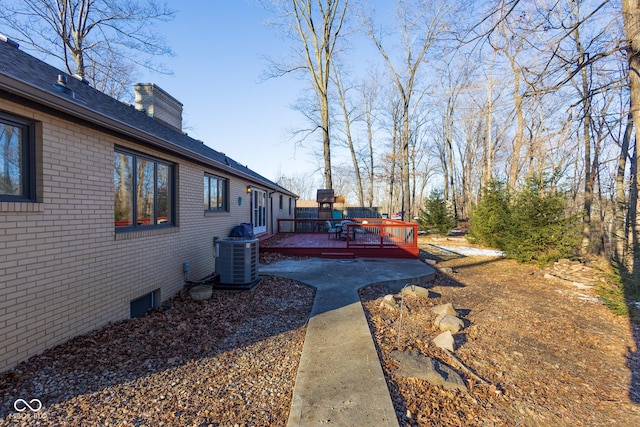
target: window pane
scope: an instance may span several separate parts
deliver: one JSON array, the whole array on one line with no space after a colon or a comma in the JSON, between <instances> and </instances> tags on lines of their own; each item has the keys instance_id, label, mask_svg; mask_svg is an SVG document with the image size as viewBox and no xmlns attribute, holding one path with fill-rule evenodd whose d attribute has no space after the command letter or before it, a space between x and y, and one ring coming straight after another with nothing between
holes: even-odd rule
<instances>
[{"instance_id":1,"label":"window pane","mask_svg":"<svg viewBox=\"0 0 640 427\"><path fill-rule=\"evenodd\" d=\"M155 216L155 196L154 192L155 182L154 175L155 163L148 160L138 159L137 178L137 225L153 225Z\"/></svg>"},{"instance_id":2,"label":"window pane","mask_svg":"<svg viewBox=\"0 0 640 427\"><path fill-rule=\"evenodd\" d=\"M209 210L210 208L210 200L209 183L210 179L207 175L204 178L204 210Z\"/></svg>"},{"instance_id":3,"label":"window pane","mask_svg":"<svg viewBox=\"0 0 640 427\"><path fill-rule=\"evenodd\" d=\"M157 194L158 224L169 222L169 167L166 165L158 164L157 169Z\"/></svg>"},{"instance_id":4,"label":"window pane","mask_svg":"<svg viewBox=\"0 0 640 427\"><path fill-rule=\"evenodd\" d=\"M115 153L114 182L115 201L114 206L115 227L124 227L133 225L133 157L122 153Z\"/></svg>"},{"instance_id":5,"label":"window pane","mask_svg":"<svg viewBox=\"0 0 640 427\"><path fill-rule=\"evenodd\" d=\"M210 197L211 207L212 210L217 210L218 208L218 180L215 178L211 178L211 193Z\"/></svg>"},{"instance_id":6,"label":"window pane","mask_svg":"<svg viewBox=\"0 0 640 427\"><path fill-rule=\"evenodd\" d=\"M0 123L0 195L13 195L18 196L23 195L23 178L22 174L23 162L22 155L23 149L22 145L23 141L22 129L8 124Z\"/></svg>"},{"instance_id":7,"label":"window pane","mask_svg":"<svg viewBox=\"0 0 640 427\"><path fill-rule=\"evenodd\" d=\"M222 210L226 210L226 203L225 205L226 197L226 180L224 179L219 179L218 182L218 204L217 202L218 209Z\"/></svg>"},{"instance_id":8,"label":"window pane","mask_svg":"<svg viewBox=\"0 0 640 427\"><path fill-rule=\"evenodd\" d=\"M208 175L205 175L204 182L204 209L214 211L227 211L227 179Z\"/></svg>"}]
</instances>

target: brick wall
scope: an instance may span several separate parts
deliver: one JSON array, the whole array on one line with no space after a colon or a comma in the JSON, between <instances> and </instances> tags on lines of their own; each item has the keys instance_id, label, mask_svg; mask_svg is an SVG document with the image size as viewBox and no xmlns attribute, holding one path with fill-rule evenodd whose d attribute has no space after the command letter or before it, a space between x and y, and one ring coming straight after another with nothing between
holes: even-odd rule
<instances>
[{"instance_id":1,"label":"brick wall","mask_svg":"<svg viewBox=\"0 0 640 427\"><path fill-rule=\"evenodd\" d=\"M232 227L242 222L250 222L250 200L246 192L247 182L224 173L184 161L96 130L0 99L0 110L37 121L37 161L38 203L0 203L0 344L0 371L10 368L45 349L110 322L129 318L131 300L157 289L162 300L168 299L184 286L182 264L189 261L191 279L199 279L215 271L213 241L214 236L227 237ZM113 158L115 144L176 163L177 228L115 234L113 222ZM229 212L204 214L203 206L203 176L206 172L229 178ZM274 215L280 214L276 200Z\"/></svg>"}]
</instances>

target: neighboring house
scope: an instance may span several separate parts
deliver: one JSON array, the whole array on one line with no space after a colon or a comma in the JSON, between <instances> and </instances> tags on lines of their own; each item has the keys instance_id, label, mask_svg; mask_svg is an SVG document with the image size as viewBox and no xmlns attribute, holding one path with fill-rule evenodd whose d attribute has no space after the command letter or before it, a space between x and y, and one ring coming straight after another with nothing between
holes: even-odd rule
<instances>
[{"instance_id":1,"label":"neighboring house","mask_svg":"<svg viewBox=\"0 0 640 427\"><path fill-rule=\"evenodd\" d=\"M126 105L20 50L16 44L0 35L0 372L50 347L110 322L130 318L132 306L152 307L178 292L184 285L183 263L189 262L191 279L203 278L215 271L214 237L226 237L239 223L253 223L256 235L272 233L279 218L294 218L296 195L181 132L182 105L155 85L136 85L136 107Z\"/></svg>"}]
</instances>

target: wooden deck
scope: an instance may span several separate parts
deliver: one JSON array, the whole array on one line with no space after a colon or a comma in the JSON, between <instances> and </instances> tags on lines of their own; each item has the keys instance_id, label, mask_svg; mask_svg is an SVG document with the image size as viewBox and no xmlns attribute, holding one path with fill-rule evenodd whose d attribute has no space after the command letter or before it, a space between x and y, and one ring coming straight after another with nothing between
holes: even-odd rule
<instances>
[{"instance_id":1,"label":"wooden deck","mask_svg":"<svg viewBox=\"0 0 640 427\"><path fill-rule=\"evenodd\" d=\"M336 239L335 235L326 233L282 233L265 240L260 245L260 251L280 253L285 255L329 257L353 257L390 258L418 258L418 247L380 245L376 245L363 241L359 246L358 239L349 241Z\"/></svg>"}]
</instances>

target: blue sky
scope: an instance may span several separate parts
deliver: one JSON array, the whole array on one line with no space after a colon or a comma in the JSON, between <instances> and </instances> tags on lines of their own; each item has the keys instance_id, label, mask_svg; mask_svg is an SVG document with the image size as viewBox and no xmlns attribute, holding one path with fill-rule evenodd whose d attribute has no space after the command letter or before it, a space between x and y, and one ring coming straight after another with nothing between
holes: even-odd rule
<instances>
[{"instance_id":1,"label":"blue sky","mask_svg":"<svg viewBox=\"0 0 640 427\"><path fill-rule=\"evenodd\" d=\"M183 103L183 122L187 133L274 181L281 175L306 174L315 169L315 161L308 150L295 147L288 130L305 126L302 116L289 107L300 95L303 83L292 76L264 80L262 76L269 65L263 55L279 56L287 52L286 43L279 38L274 29L264 24L273 17L253 0L238 0L190 1L168 0L169 7L177 12L175 18L159 27L176 56L169 58L159 58L161 62L173 71L173 75L160 75L156 73L141 73L140 82L156 84Z\"/></svg>"}]
</instances>

